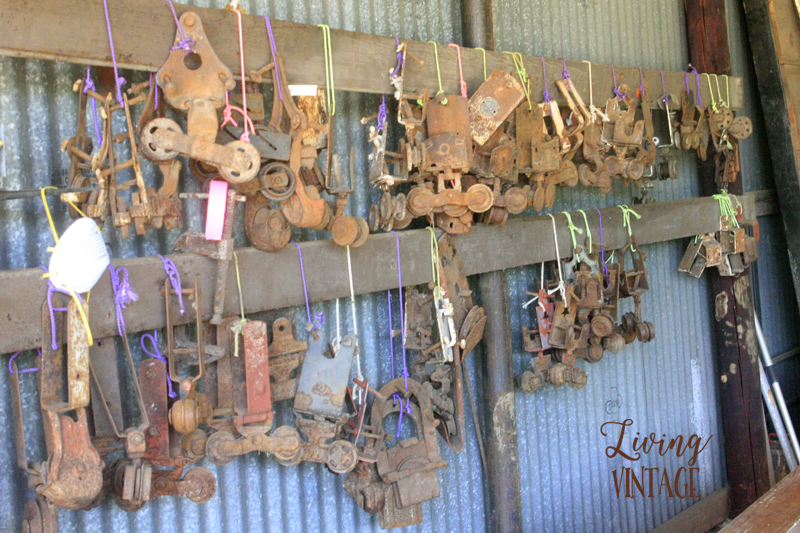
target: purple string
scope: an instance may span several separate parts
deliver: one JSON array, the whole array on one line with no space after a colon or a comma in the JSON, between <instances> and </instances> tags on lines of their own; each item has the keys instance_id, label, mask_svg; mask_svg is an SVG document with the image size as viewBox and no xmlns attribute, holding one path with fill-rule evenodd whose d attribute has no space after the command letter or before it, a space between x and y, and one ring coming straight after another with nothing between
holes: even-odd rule
<instances>
[{"instance_id":1,"label":"purple string","mask_svg":"<svg viewBox=\"0 0 800 533\"><path fill-rule=\"evenodd\" d=\"M549 93L547 78L545 63L544 57L542 55L542 64L544 84L544 91L543 96L544 102L550 102L551 100Z\"/></svg>"},{"instance_id":2,"label":"purple string","mask_svg":"<svg viewBox=\"0 0 800 533\"><path fill-rule=\"evenodd\" d=\"M307 290L307 286L304 268L302 252L301 248L298 243L293 241L292 243L297 247L299 258L301 274L303 285L304 294L307 310L307 315L308 325L312 328L311 331L318 329L321 325L325 315L321 313L316 316L316 321L312 322L311 312Z\"/></svg>"},{"instance_id":3,"label":"purple string","mask_svg":"<svg viewBox=\"0 0 800 533\"><path fill-rule=\"evenodd\" d=\"M121 86L125 84L126 80L119 76L115 50L114 45L112 32L108 10L107 0L103 0L106 21L112 58L116 89L116 93L117 99L121 107L124 109L124 102L121 90Z\"/></svg>"},{"instance_id":4,"label":"purple string","mask_svg":"<svg viewBox=\"0 0 800 533\"><path fill-rule=\"evenodd\" d=\"M617 97L623 99L625 98L625 95L624 95L619 91L616 78L615 72L615 68L613 64L611 64L613 80L614 82L614 92Z\"/></svg>"},{"instance_id":5,"label":"purple string","mask_svg":"<svg viewBox=\"0 0 800 533\"><path fill-rule=\"evenodd\" d=\"M171 47L171 50L183 49L187 55L190 53L195 52L194 48L195 40L191 38L186 38L183 33L180 23L175 11L173 4L171 0L165 0L169 5L180 36L180 39L176 46Z\"/></svg>"},{"instance_id":6,"label":"purple string","mask_svg":"<svg viewBox=\"0 0 800 533\"><path fill-rule=\"evenodd\" d=\"M660 73L661 77L662 89L662 94L666 94L665 83L664 78L664 74L662 69L658 69ZM667 101L669 99L668 95L667 97Z\"/></svg>"},{"instance_id":7,"label":"purple string","mask_svg":"<svg viewBox=\"0 0 800 533\"><path fill-rule=\"evenodd\" d=\"M695 74L696 80L696 86L697 92L696 103L702 108L703 106L700 91L700 86L699 75L697 69L690 64L689 65L690 70ZM688 91L688 74L687 76L687 93Z\"/></svg>"},{"instance_id":8,"label":"purple string","mask_svg":"<svg viewBox=\"0 0 800 533\"><path fill-rule=\"evenodd\" d=\"M164 362L167 367L167 372L168 394L170 398L175 398L176 394L173 389L172 381L169 376L168 364L165 358L161 353L158 346L158 337L157 330L154 330L153 335L147 334L143 334L140 340L140 343L143 351L149 356ZM153 346L154 351L150 352L145 345L145 339L149 339Z\"/></svg>"},{"instance_id":9,"label":"purple string","mask_svg":"<svg viewBox=\"0 0 800 533\"><path fill-rule=\"evenodd\" d=\"M596 207L594 208L597 212L599 217L600 243L601 249L601 259L604 273L608 278L608 269L606 265L605 258L605 253L603 237L602 212Z\"/></svg>"},{"instance_id":10,"label":"purple string","mask_svg":"<svg viewBox=\"0 0 800 533\"><path fill-rule=\"evenodd\" d=\"M387 108L385 99L385 95L383 95L381 104L379 108L377 119L378 127L379 130L383 130L386 129L387 123Z\"/></svg>"},{"instance_id":11,"label":"purple string","mask_svg":"<svg viewBox=\"0 0 800 533\"><path fill-rule=\"evenodd\" d=\"M99 141L99 146L102 147L103 143L103 139L101 131L99 125L96 102L95 98L91 98L92 106L92 110L94 122L95 132L97 137ZM84 89L84 95L90 90L97 90L90 75L90 66L87 66L87 71Z\"/></svg>"},{"instance_id":12,"label":"purple string","mask_svg":"<svg viewBox=\"0 0 800 533\"><path fill-rule=\"evenodd\" d=\"M276 58L277 51L271 26L271 22L269 18L265 16L261 16L264 18L268 34L272 57L275 64L274 70L275 72L275 83L277 84L279 95L280 100L283 101L282 92L279 75L279 71L277 63L277 56Z\"/></svg>"},{"instance_id":13,"label":"purple string","mask_svg":"<svg viewBox=\"0 0 800 533\"><path fill-rule=\"evenodd\" d=\"M396 241L398 276L400 307L400 319L401 335L403 351L403 376L405 380L405 390L408 391L408 380L409 374L407 365L406 334L403 297L402 293L403 287L399 235L394 231L391 232L395 237ZM400 413L400 417L398 421L398 430L396 436L399 439L403 414L403 410L401 405ZM412 414L410 407L410 399L407 398L405 410L408 415Z\"/></svg>"},{"instance_id":14,"label":"purple string","mask_svg":"<svg viewBox=\"0 0 800 533\"><path fill-rule=\"evenodd\" d=\"M126 335L126 327L122 310L125 309L127 304L138 300L138 295L134 293L129 282L129 277L127 269L123 267L115 270L112 264L109 264L109 268L114 296L116 311L118 330L120 336Z\"/></svg>"},{"instance_id":15,"label":"purple string","mask_svg":"<svg viewBox=\"0 0 800 533\"><path fill-rule=\"evenodd\" d=\"M394 70L390 74L390 78L393 78L397 76L402 66L403 62L403 56L402 52L398 51L396 56L397 60L397 64ZM399 37L395 36L397 47L398 49L400 46Z\"/></svg>"},{"instance_id":16,"label":"purple string","mask_svg":"<svg viewBox=\"0 0 800 533\"><path fill-rule=\"evenodd\" d=\"M155 93L155 110L158 110L159 102L159 90L158 85L156 82L154 87ZM154 73L151 72L149 76L149 82L151 87L153 87L154 81Z\"/></svg>"},{"instance_id":17,"label":"purple string","mask_svg":"<svg viewBox=\"0 0 800 533\"><path fill-rule=\"evenodd\" d=\"M562 59L563 63L563 67L562 76L563 79L570 79L570 75L567 68L565 59ZM567 85L568 89L568 92L571 92L571 87L568 83Z\"/></svg>"},{"instance_id":18,"label":"purple string","mask_svg":"<svg viewBox=\"0 0 800 533\"><path fill-rule=\"evenodd\" d=\"M46 299L47 299L51 325L52 349L54 351L58 350L58 345L56 337L56 329L54 311L58 311L63 312L68 311L68 308L54 308L52 302L52 296L55 291L68 296L72 296L70 292L63 289L56 288L49 277L47 280L48 288ZM48 273L48 269L42 265L39 266L46 273ZM78 300L82 302L80 295L76 293Z\"/></svg>"},{"instance_id":19,"label":"purple string","mask_svg":"<svg viewBox=\"0 0 800 533\"><path fill-rule=\"evenodd\" d=\"M10 358L8 366L10 374L14 374L12 367L12 362L21 352L18 351ZM33 368L18 370L18 373L21 374L32 372L36 372L40 370L37 366ZM38 353L41 358L41 350L37 348Z\"/></svg>"},{"instance_id":20,"label":"purple string","mask_svg":"<svg viewBox=\"0 0 800 533\"><path fill-rule=\"evenodd\" d=\"M179 272L174 262L174 261L159 254L158 257L162 260L164 269L168 276L173 289L177 294L180 307L180 314L184 316L185 311L182 299L182 286Z\"/></svg>"}]
</instances>

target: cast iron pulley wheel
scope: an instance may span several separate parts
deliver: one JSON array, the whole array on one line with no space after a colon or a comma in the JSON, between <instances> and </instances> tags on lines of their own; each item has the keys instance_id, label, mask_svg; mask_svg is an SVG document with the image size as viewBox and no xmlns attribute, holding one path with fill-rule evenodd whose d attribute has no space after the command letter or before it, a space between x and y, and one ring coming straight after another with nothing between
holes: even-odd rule
<instances>
[{"instance_id":1,"label":"cast iron pulley wheel","mask_svg":"<svg viewBox=\"0 0 800 533\"><path fill-rule=\"evenodd\" d=\"M212 472L205 468L196 466L190 470L185 475L182 482L190 485L186 495L192 501L196 503L204 503L210 500L216 492L216 479Z\"/></svg>"},{"instance_id":2,"label":"cast iron pulley wheel","mask_svg":"<svg viewBox=\"0 0 800 533\"><path fill-rule=\"evenodd\" d=\"M291 237L291 227L280 209L271 209L270 200L262 194L257 194L248 197L245 203L244 223L246 234L255 248L267 252L277 252L288 244Z\"/></svg>"},{"instance_id":3,"label":"cast iron pulley wheel","mask_svg":"<svg viewBox=\"0 0 800 533\"><path fill-rule=\"evenodd\" d=\"M282 201L288 199L295 191L297 182L295 174L287 164L280 162L271 162L263 167L259 172L259 180L264 186L261 193L272 201Z\"/></svg>"},{"instance_id":4,"label":"cast iron pulley wheel","mask_svg":"<svg viewBox=\"0 0 800 533\"><path fill-rule=\"evenodd\" d=\"M207 183L215 179L220 179L221 176L216 167L195 159L189 159L189 167L191 175L195 178L204 183Z\"/></svg>"},{"instance_id":5,"label":"cast iron pulley wheel","mask_svg":"<svg viewBox=\"0 0 800 533\"><path fill-rule=\"evenodd\" d=\"M222 430L216 432L209 436L206 442L206 457L214 464L220 466L228 464L234 459L234 455L227 455L221 451L221 447L228 443L232 442L236 439L232 434L227 431Z\"/></svg>"},{"instance_id":6,"label":"cast iron pulley wheel","mask_svg":"<svg viewBox=\"0 0 800 533\"><path fill-rule=\"evenodd\" d=\"M260 169L260 155L257 149L251 144L247 142L236 140L224 146L229 149L235 150L244 158L247 163L247 168L243 171L238 170L224 166L218 167L219 172L226 181L236 184L249 181L255 177Z\"/></svg>"},{"instance_id":7,"label":"cast iron pulley wheel","mask_svg":"<svg viewBox=\"0 0 800 533\"><path fill-rule=\"evenodd\" d=\"M158 162L173 159L178 156L178 152L165 150L157 145L155 141L155 134L159 129L163 129L177 133L183 133L179 125L173 120L166 118L156 118L147 123L141 134L140 139L139 151L147 158L152 161Z\"/></svg>"}]
</instances>

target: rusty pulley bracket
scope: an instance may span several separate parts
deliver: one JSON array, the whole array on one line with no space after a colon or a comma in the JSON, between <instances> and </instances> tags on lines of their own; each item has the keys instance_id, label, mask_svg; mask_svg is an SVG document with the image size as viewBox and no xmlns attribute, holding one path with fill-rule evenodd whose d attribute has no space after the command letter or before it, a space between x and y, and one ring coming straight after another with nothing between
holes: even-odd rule
<instances>
[{"instance_id":1,"label":"rusty pulley bracket","mask_svg":"<svg viewBox=\"0 0 800 533\"><path fill-rule=\"evenodd\" d=\"M406 380L402 378L397 378L385 384L375 396L370 413L370 427L361 434L367 436L363 455L376 458L374 463L366 464L348 476L345 482L345 489L363 509L372 514L379 513L380 527L384 529L419 524L423 520L421 504L439 496L440 492L437 470L448 466L439 453L431 399L423 386L413 379ZM392 448L386 447L387 439L383 419L401 409L408 409L415 428L415 436L399 442ZM391 400L397 394L402 401L396 402Z\"/></svg>"},{"instance_id":2,"label":"rusty pulley bracket","mask_svg":"<svg viewBox=\"0 0 800 533\"><path fill-rule=\"evenodd\" d=\"M308 349L304 358L295 396L294 409L296 413L340 419L345 406L345 396L354 354L357 348L356 337L352 335L343 336L339 350L330 357L325 357L325 352L333 353L333 348L326 344L320 331L311 331L308 341Z\"/></svg>"},{"instance_id":3,"label":"rusty pulley bracket","mask_svg":"<svg viewBox=\"0 0 800 533\"><path fill-rule=\"evenodd\" d=\"M299 379L293 376L303 363L308 347L308 342L301 342L292 335L292 322L285 318L280 318L275 321L272 326L273 335L272 342L269 346L271 388L274 402L295 398Z\"/></svg>"}]
</instances>

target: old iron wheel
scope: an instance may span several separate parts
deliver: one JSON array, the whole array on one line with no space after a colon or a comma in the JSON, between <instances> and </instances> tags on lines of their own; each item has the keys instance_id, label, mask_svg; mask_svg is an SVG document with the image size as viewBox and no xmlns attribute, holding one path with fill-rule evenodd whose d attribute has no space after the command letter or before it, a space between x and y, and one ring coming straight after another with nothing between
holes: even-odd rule
<instances>
[{"instance_id":1,"label":"old iron wheel","mask_svg":"<svg viewBox=\"0 0 800 533\"><path fill-rule=\"evenodd\" d=\"M192 501L196 503L204 503L210 500L214 495L216 491L216 479L211 471L203 467L193 467L184 477L183 483L189 483L191 487L186 496Z\"/></svg>"},{"instance_id":2,"label":"old iron wheel","mask_svg":"<svg viewBox=\"0 0 800 533\"><path fill-rule=\"evenodd\" d=\"M541 378L531 371L524 371L517 379L517 384L520 390L527 394L531 394L540 388L542 384Z\"/></svg>"},{"instance_id":3,"label":"old iron wheel","mask_svg":"<svg viewBox=\"0 0 800 533\"><path fill-rule=\"evenodd\" d=\"M476 213L482 213L489 210L492 206L494 202L494 196L491 189L486 184L478 183L469 187L466 193L470 196L469 207L470 210ZM471 200L476 197L478 199Z\"/></svg>"},{"instance_id":4,"label":"old iron wheel","mask_svg":"<svg viewBox=\"0 0 800 533\"><path fill-rule=\"evenodd\" d=\"M206 442L205 453L206 457L214 464L220 466L228 464L234 459L234 455L226 455L221 452L221 447L226 444L234 441L235 437L230 433L228 431L220 430L209 436ZM191 469L189 473L195 470ZM188 473L186 477L190 476Z\"/></svg>"},{"instance_id":5,"label":"old iron wheel","mask_svg":"<svg viewBox=\"0 0 800 533\"><path fill-rule=\"evenodd\" d=\"M25 510L23 523L22 524L22 533L58 533L58 526L56 513L51 511L49 505L44 497L40 495L35 500L28 503Z\"/></svg>"},{"instance_id":6,"label":"old iron wheel","mask_svg":"<svg viewBox=\"0 0 800 533\"><path fill-rule=\"evenodd\" d=\"M157 146L154 137L155 132L159 129L164 129L178 133L182 133L180 126L173 120L166 118L157 118L150 121L144 128L140 137L139 147L139 152L151 161L158 162L170 160L178 156L178 152L166 150Z\"/></svg>"},{"instance_id":7,"label":"old iron wheel","mask_svg":"<svg viewBox=\"0 0 800 533\"><path fill-rule=\"evenodd\" d=\"M226 145L226 147L244 154L249 164L247 170L243 171L239 171L234 169L223 166L218 167L219 172L225 180L235 184L249 181L257 175L260 169L260 156L257 149L249 143L237 140Z\"/></svg>"},{"instance_id":8,"label":"old iron wheel","mask_svg":"<svg viewBox=\"0 0 800 533\"><path fill-rule=\"evenodd\" d=\"M337 474L343 474L352 471L355 467L358 461L358 455L355 446L350 442L346 440L337 440L330 445L328 449L327 465L330 470Z\"/></svg>"},{"instance_id":9,"label":"old iron wheel","mask_svg":"<svg viewBox=\"0 0 800 533\"><path fill-rule=\"evenodd\" d=\"M360 231L359 235L356 239L351 246L355 248L355 247L359 247L366 243L369 236L369 226L366 220L360 217L355 217L355 219Z\"/></svg>"},{"instance_id":10,"label":"old iron wheel","mask_svg":"<svg viewBox=\"0 0 800 533\"><path fill-rule=\"evenodd\" d=\"M290 426L281 426L272 433L273 438L285 440L294 439L293 442L297 443L296 449L292 450L286 450L273 452L277 462L283 466L295 466L301 462L303 451L301 444L301 439L298 431L294 428Z\"/></svg>"},{"instance_id":11,"label":"old iron wheel","mask_svg":"<svg viewBox=\"0 0 800 533\"><path fill-rule=\"evenodd\" d=\"M195 462L199 461L205 457L205 451L208 437L204 431L200 429L198 429L193 432L183 435L181 439L181 447L185 455L191 462Z\"/></svg>"},{"instance_id":12,"label":"old iron wheel","mask_svg":"<svg viewBox=\"0 0 800 533\"><path fill-rule=\"evenodd\" d=\"M369 227L372 232L377 232L380 228L380 222L381 224L380 215L380 208L376 203L370 206L368 218Z\"/></svg>"},{"instance_id":13,"label":"old iron wheel","mask_svg":"<svg viewBox=\"0 0 800 533\"><path fill-rule=\"evenodd\" d=\"M295 174L287 164L280 162L272 162L267 164L259 171L258 175L266 184L265 188L260 192L266 197L274 201L282 201L287 199L295 192L297 181ZM277 180L281 175L285 176L285 180Z\"/></svg>"},{"instance_id":14,"label":"old iron wheel","mask_svg":"<svg viewBox=\"0 0 800 533\"><path fill-rule=\"evenodd\" d=\"M407 194L407 201L406 205L409 212L416 217L424 216L430 213L433 209L430 202L435 194L424 186L416 186Z\"/></svg>"},{"instance_id":15,"label":"old iron wheel","mask_svg":"<svg viewBox=\"0 0 800 533\"><path fill-rule=\"evenodd\" d=\"M277 252L287 245L291 237L291 228L280 209L270 209L270 200L260 193L247 198L245 203L244 224L247 236L255 248L267 252Z\"/></svg>"},{"instance_id":16,"label":"old iron wheel","mask_svg":"<svg viewBox=\"0 0 800 533\"><path fill-rule=\"evenodd\" d=\"M585 358L589 363L597 363L602 360L604 354L604 350L602 345L597 344L593 344L586 349L586 353Z\"/></svg>"}]
</instances>

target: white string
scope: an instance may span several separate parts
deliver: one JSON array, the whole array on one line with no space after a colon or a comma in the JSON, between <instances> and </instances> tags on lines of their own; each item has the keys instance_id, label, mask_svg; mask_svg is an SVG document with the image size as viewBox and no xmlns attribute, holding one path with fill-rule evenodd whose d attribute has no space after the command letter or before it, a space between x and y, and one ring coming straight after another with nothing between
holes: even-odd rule
<instances>
[{"instance_id":1,"label":"white string","mask_svg":"<svg viewBox=\"0 0 800 533\"><path fill-rule=\"evenodd\" d=\"M604 122L610 122L608 115L599 110L594 104L593 97L592 67L592 62L585 60L583 62L588 65L588 72L589 94L590 92L589 100L590 106L589 106L593 121L596 121L597 116L600 116Z\"/></svg>"},{"instance_id":2,"label":"white string","mask_svg":"<svg viewBox=\"0 0 800 533\"><path fill-rule=\"evenodd\" d=\"M544 266L545 268L544 262L541 263L540 286L540 290L544 290ZM526 302L522 305L523 309L527 309L528 306L539 299L539 295L535 295L530 300ZM544 303L540 301L538 306L545 310Z\"/></svg>"},{"instance_id":3,"label":"white string","mask_svg":"<svg viewBox=\"0 0 800 533\"><path fill-rule=\"evenodd\" d=\"M336 335L333 340L332 345L334 351L334 355L338 355L341 345L341 340L340 317L340 299L336 298Z\"/></svg>"},{"instance_id":4,"label":"white string","mask_svg":"<svg viewBox=\"0 0 800 533\"><path fill-rule=\"evenodd\" d=\"M346 248L349 280L351 305L351 313L353 321L353 328L356 341L356 346L355 353L357 365L357 376L358 380L363 382L363 376L361 368L360 350L358 344L358 334L355 302L351 260L350 249L349 244Z\"/></svg>"},{"instance_id":5,"label":"white string","mask_svg":"<svg viewBox=\"0 0 800 533\"><path fill-rule=\"evenodd\" d=\"M553 294L558 291L561 295L562 301L565 301L565 308L568 308L569 303L566 298L566 289L563 277L557 237L557 230L554 216L551 214L547 214L551 219L552 223L554 242L559 279L559 283L557 287L548 292L549 294Z\"/></svg>"}]
</instances>

